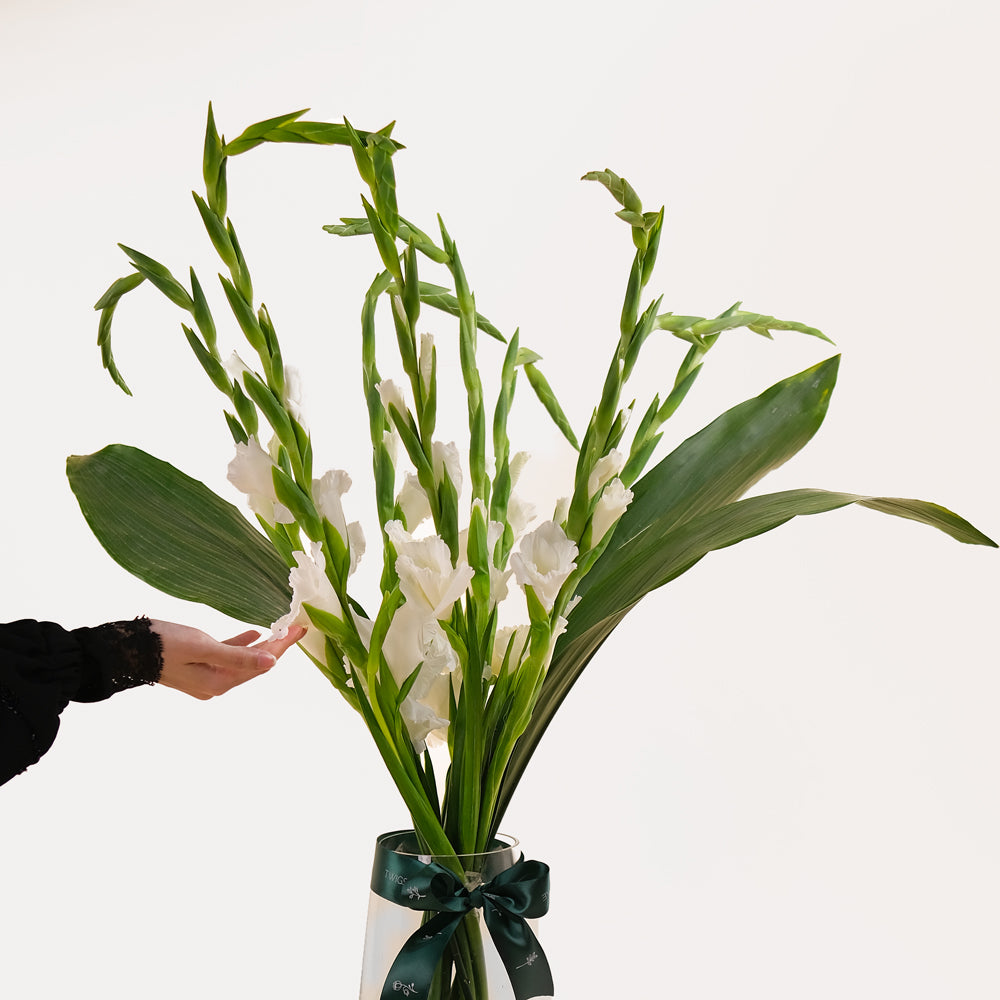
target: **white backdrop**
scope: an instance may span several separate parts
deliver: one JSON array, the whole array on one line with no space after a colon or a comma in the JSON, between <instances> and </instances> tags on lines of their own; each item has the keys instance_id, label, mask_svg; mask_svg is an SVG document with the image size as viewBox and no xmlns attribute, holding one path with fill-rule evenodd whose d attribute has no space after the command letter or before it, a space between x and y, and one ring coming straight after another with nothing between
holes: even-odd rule
<instances>
[{"instance_id":1,"label":"white backdrop","mask_svg":"<svg viewBox=\"0 0 1000 1000\"><path fill-rule=\"evenodd\" d=\"M997 70L994 7L974 0L625 4L509 2L486 14L459 3L72 2L0 0L0 234L6 446L2 616L48 618L72 627L144 613L194 624L222 637L241 626L150 590L112 563L88 532L64 478L64 457L125 440L173 462L235 500L223 476L232 450L216 395L186 350L176 312L146 287L120 306L115 351L136 398L125 398L101 372L92 302L128 267L115 242L139 247L182 273L193 262L207 281L215 265L188 191L200 187L200 147L208 99L229 138L260 118L311 106L311 117L377 128L396 118L401 210L429 231L439 210L459 244L481 311L536 350L577 427L587 420L613 340L632 246L608 194L579 175L607 165L630 179L650 209L666 203L665 231L653 284L674 311L714 315L732 303L821 326L844 353L838 392L818 438L763 488L810 486L934 499L1000 536L997 496ZM1000 992L998 751L997 554L865 510L801 520L717 555L644 602L600 653L545 739L504 826L553 868L553 907L541 927L562 999L651 995L682 998L995 998ZM372 838L406 818L362 725L297 651L265 678L207 705L158 688L67 709L57 744L42 762L0 790L0 990L12 999L356 997ZM360 296L378 267L373 247L328 237L320 225L359 212L359 185L346 150L278 146L232 160L230 211L289 360L302 367L319 462L353 472L353 515L371 520L357 354ZM727 407L832 353L826 344L787 333L770 343L742 331L721 342L668 437L676 443ZM515 445L533 451L535 493L556 497L568 458L527 395ZM666 340L651 346L635 394L643 401L669 378L684 348Z\"/></svg>"}]
</instances>

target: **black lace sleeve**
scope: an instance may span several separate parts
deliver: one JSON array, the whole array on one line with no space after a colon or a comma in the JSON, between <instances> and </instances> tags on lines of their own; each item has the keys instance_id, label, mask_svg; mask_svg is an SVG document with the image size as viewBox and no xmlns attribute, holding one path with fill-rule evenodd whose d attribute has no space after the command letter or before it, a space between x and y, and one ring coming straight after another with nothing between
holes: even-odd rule
<instances>
[{"instance_id":1,"label":"black lace sleeve","mask_svg":"<svg viewBox=\"0 0 1000 1000\"><path fill-rule=\"evenodd\" d=\"M0 625L0 784L36 762L51 746L58 730L59 716L70 701L90 702L102 700L119 691L158 680L162 669L162 651L159 638L145 618L68 631L53 623L26 620Z\"/></svg>"}]
</instances>

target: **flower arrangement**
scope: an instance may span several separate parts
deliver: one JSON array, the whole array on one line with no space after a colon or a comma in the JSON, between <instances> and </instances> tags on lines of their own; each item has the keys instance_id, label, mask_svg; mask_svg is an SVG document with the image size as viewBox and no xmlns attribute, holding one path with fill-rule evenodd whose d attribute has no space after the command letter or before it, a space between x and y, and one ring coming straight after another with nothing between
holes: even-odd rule
<instances>
[{"instance_id":1,"label":"flower arrangement","mask_svg":"<svg viewBox=\"0 0 1000 1000\"><path fill-rule=\"evenodd\" d=\"M573 684L611 632L642 597L680 575L708 553L777 527L792 518L854 504L932 525L964 543L997 544L959 516L931 502L803 489L746 497L746 491L810 440L825 416L840 359L832 357L732 408L648 469L668 421L697 380L707 355L722 334L742 327L765 337L782 330L827 340L816 328L733 307L710 319L661 311L661 298L643 299L655 264L664 213L647 211L628 182L608 169L585 174L613 196L635 250L601 395L581 436L576 435L534 353L480 315L455 243L441 220L436 238L399 214L391 127L367 133L349 125L304 121L300 112L259 122L228 143L218 132L210 106L203 158L205 195L193 195L209 237L225 266L221 291L251 354L223 356L207 294L192 268L187 286L158 260L123 246L133 268L98 300L103 363L119 387L129 391L111 352L111 324L121 297L147 281L191 317L182 329L203 370L227 400L226 419L236 450L227 477L245 495L257 525L201 483L136 448L119 445L67 461L70 482L90 526L109 553L128 570L162 590L283 633L293 622L311 627L301 647L363 720L408 810L418 846L461 881L465 872L458 856L486 852L539 740ZM351 479L345 470L314 470L311 434L298 405L299 374L285 363L271 315L256 297L248 266L227 209L226 169L231 158L270 141L350 148L364 186L363 215L323 227L336 236L370 238L383 268L362 298L362 389L371 441L381 573L379 592L365 601L352 591L352 576L367 547L363 530L344 510ZM553 510L537 512L517 486L527 456L508 437L508 419L524 381L578 455L574 477ZM458 920L446 953L425 964L432 997L485 998L476 926ZM459 434L438 429L438 345L426 329L429 313L445 313L455 325L468 422ZM648 338L663 332L686 346L672 384L637 409L625 391ZM518 998L552 991L533 950L527 978L504 956ZM391 376L381 374L376 360L382 302L388 305L397 357ZM499 391L487 399L480 368L480 337L497 344ZM432 284L420 276L428 265L445 273L448 285Z\"/></svg>"}]
</instances>

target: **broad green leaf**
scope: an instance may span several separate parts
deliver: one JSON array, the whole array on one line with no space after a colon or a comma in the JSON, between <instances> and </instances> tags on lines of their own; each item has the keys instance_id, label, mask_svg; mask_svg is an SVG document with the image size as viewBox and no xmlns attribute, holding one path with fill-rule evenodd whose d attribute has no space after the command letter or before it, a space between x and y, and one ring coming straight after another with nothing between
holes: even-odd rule
<instances>
[{"instance_id":1,"label":"broad green leaf","mask_svg":"<svg viewBox=\"0 0 1000 1000\"><path fill-rule=\"evenodd\" d=\"M643 531L659 516L669 516L676 524L740 498L768 472L782 465L808 442L824 420L839 368L839 355L834 357L778 383L760 395L735 406L681 444L633 486L634 497L600 562L582 583L581 594L598 582L600 567L614 563L615 553L632 537Z\"/></svg>"},{"instance_id":2,"label":"broad green leaf","mask_svg":"<svg viewBox=\"0 0 1000 1000\"><path fill-rule=\"evenodd\" d=\"M797 516L819 513L855 504L936 527L961 542L996 547L996 543L962 518L943 507L926 501L898 498L874 497L812 489L801 489L752 497L706 512L678 526L672 526L669 514L653 520L643 532L633 536L599 574L595 568L596 583L592 581L577 609L581 615L567 630L567 637L614 616L631 607L646 594L669 582L688 570L706 554L770 530Z\"/></svg>"},{"instance_id":3,"label":"broad green leaf","mask_svg":"<svg viewBox=\"0 0 1000 1000\"><path fill-rule=\"evenodd\" d=\"M136 448L115 443L89 456L71 456L67 461L67 475L88 524L104 548L125 569L161 591L186 600L206 604L235 619L266 627L287 612L291 598L287 567L270 544L235 507L172 466Z\"/></svg>"},{"instance_id":4,"label":"broad green leaf","mask_svg":"<svg viewBox=\"0 0 1000 1000\"><path fill-rule=\"evenodd\" d=\"M598 587L591 587L571 616L566 633L560 639L530 723L511 757L498 800L495 823L499 821L539 740L567 694L608 636L643 596L687 571L709 552L724 548L778 527L796 516L815 514L855 504L933 526L961 542L997 547L997 543L956 514L934 503L912 499L873 497L811 489L800 489L748 498L702 514L672 529L661 530L667 517L660 518L645 531L633 536L610 570L605 572Z\"/></svg>"},{"instance_id":5,"label":"broad green leaf","mask_svg":"<svg viewBox=\"0 0 1000 1000\"><path fill-rule=\"evenodd\" d=\"M811 438L822 422L835 381L839 359L835 357L775 385L760 395L729 410L680 446L635 485L633 502L622 518L609 546L579 587L580 599L558 644L537 707L513 755L503 782L496 816L499 820L545 728L579 675L613 629L645 594L679 576L706 554L774 528L797 515L822 512L853 503L927 523L969 544L996 544L957 515L925 501L865 497L817 490L801 490L739 500L764 474L782 464Z\"/></svg>"}]
</instances>

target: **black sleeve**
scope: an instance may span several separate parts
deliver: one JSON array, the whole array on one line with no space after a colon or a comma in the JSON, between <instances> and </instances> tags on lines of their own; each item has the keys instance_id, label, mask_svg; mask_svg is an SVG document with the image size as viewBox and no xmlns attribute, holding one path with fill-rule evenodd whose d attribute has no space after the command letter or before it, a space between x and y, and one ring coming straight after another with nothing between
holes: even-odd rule
<instances>
[{"instance_id":1,"label":"black sleeve","mask_svg":"<svg viewBox=\"0 0 1000 1000\"><path fill-rule=\"evenodd\" d=\"M23 620L0 626L0 785L35 762L51 747L58 729L59 715L70 701L91 702L105 699L120 690L158 681L162 667L162 647L147 618L139 619L68 631L53 623Z\"/></svg>"}]
</instances>

